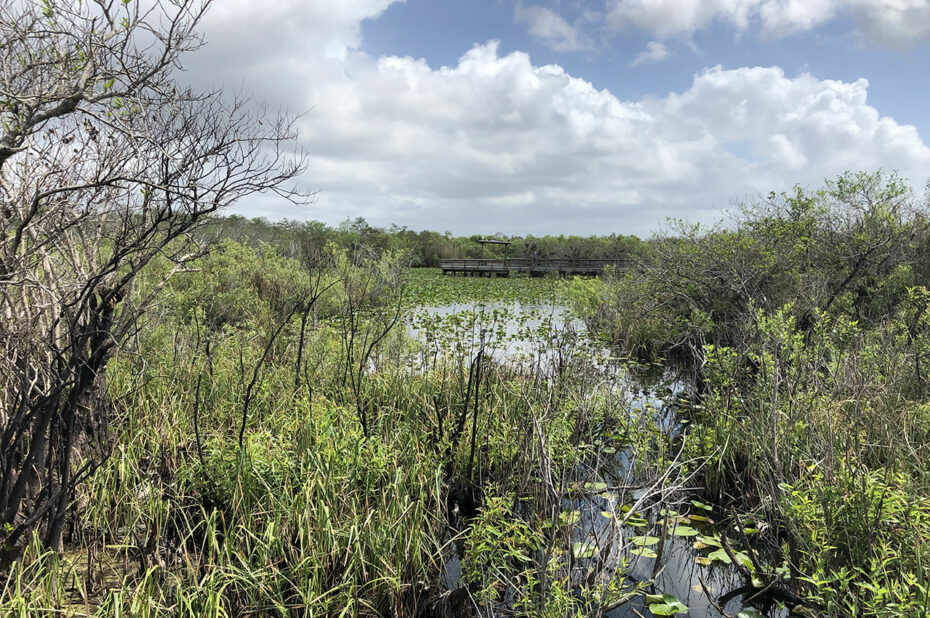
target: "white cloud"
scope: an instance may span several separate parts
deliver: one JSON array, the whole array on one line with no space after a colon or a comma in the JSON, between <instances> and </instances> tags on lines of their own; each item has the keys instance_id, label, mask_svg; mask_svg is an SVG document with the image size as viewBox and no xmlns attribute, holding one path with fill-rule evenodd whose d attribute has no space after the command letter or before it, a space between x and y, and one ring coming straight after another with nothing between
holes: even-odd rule
<instances>
[{"instance_id":1,"label":"white cloud","mask_svg":"<svg viewBox=\"0 0 930 618\"><path fill-rule=\"evenodd\" d=\"M517 23L526 25L531 35L539 39L546 45L555 51L564 52L576 51L589 48L591 43L581 35L578 28L550 9L545 7L534 5L523 6L519 1L515 8L515 18Z\"/></svg>"},{"instance_id":2,"label":"white cloud","mask_svg":"<svg viewBox=\"0 0 930 618\"><path fill-rule=\"evenodd\" d=\"M900 47L930 41L930 1L926 0L605 0L605 19L608 27L615 30L637 29L647 32L661 39L687 37L716 23L722 23L740 31L756 28L770 36L781 36L796 32L809 31L843 15L851 16L855 20L860 35L873 42Z\"/></svg>"},{"instance_id":3,"label":"white cloud","mask_svg":"<svg viewBox=\"0 0 930 618\"><path fill-rule=\"evenodd\" d=\"M906 47L920 41L930 41L930 0L859 0L853 2L854 12L861 30L867 38L893 47Z\"/></svg>"},{"instance_id":4,"label":"white cloud","mask_svg":"<svg viewBox=\"0 0 930 618\"><path fill-rule=\"evenodd\" d=\"M688 36L699 30L707 27L716 20L728 22L739 29L743 29L748 26L750 14L760 0L606 0L606 20L609 27L618 30L633 28L646 31L660 38L669 38L682 35Z\"/></svg>"},{"instance_id":5,"label":"white cloud","mask_svg":"<svg viewBox=\"0 0 930 618\"><path fill-rule=\"evenodd\" d=\"M226 85L244 87L292 109L314 108L302 121L302 139L312 156L307 182L321 191L316 205L302 212L283 202L252 203L247 214L266 214L272 218L319 218L333 223L360 215L381 226L394 222L416 229L449 229L462 233L505 231L515 233L649 233L667 216L707 218L734 198L803 183L815 185L847 169L896 169L919 185L930 168L930 150L913 127L899 124L867 104L868 83L821 80L810 75L786 76L780 68L709 69L695 76L688 88L661 98L630 101L573 76L557 65L535 66L525 52L501 55L496 42L473 46L454 66L432 67L425 60L406 57L370 57L358 49L356 21L384 9L386 0L337 20L338 28L312 28L313 42L269 28L265 36L283 43L263 53L256 42L243 68L214 65L212 75L232 75ZM208 29L208 39L226 42L210 52L213 59L237 56L237 37ZM246 10L221 25L236 32L261 18ZM332 46L343 49L341 55L322 56Z\"/></svg>"},{"instance_id":6,"label":"white cloud","mask_svg":"<svg viewBox=\"0 0 930 618\"><path fill-rule=\"evenodd\" d=\"M671 56L665 44L659 41L650 41L647 45L645 50L639 53L634 59L631 64L636 65L663 62Z\"/></svg>"},{"instance_id":7,"label":"white cloud","mask_svg":"<svg viewBox=\"0 0 930 618\"><path fill-rule=\"evenodd\" d=\"M279 102L296 111L307 108L306 85L314 81L331 79L345 71L350 54L359 48L361 24L364 20L377 18L391 5L403 0L232 0L213 3L201 27L207 44L185 61L189 81L203 87L214 85L232 89L244 87L260 98Z\"/></svg>"}]
</instances>

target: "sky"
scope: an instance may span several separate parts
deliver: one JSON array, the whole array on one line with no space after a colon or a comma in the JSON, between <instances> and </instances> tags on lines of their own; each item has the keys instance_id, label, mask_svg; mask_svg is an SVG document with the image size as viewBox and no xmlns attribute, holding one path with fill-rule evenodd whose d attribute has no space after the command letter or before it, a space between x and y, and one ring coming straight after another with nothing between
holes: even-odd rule
<instances>
[{"instance_id":1,"label":"sky","mask_svg":"<svg viewBox=\"0 0 930 618\"><path fill-rule=\"evenodd\" d=\"M300 186L317 192L313 204L297 206L274 195L254 197L233 207L235 213L277 220L317 219L332 225L362 216L372 225L468 234L634 234L644 237L666 228L671 218L712 224L739 206L797 185L814 190L844 171L895 171L913 185L916 200L924 200L930 165L930 0L222 0L215 2L200 29L207 44L184 60L185 78L198 87L250 92L273 108L299 114L300 144L309 153L309 166Z\"/></svg>"}]
</instances>

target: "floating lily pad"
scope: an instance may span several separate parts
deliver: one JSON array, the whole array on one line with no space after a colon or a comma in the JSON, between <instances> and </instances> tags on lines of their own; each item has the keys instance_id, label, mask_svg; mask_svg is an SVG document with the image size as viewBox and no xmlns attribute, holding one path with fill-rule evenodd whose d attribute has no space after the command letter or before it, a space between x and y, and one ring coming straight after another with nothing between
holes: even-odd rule
<instances>
[{"instance_id":1,"label":"floating lily pad","mask_svg":"<svg viewBox=\"0 0 930 618\"><path fill-rule=\"evenodd\" d=\"M660 539L658 537L650 536L635 536L630 538L631 542L635 545L640 546L649 546L654 545L658 543Z\"/></svg>"},{"instance_id":2,"label":"floating lily pad","mask_svg":"<svg viewBox=\"0 0 930 618\"><path fill-rule=\"evenodd\" d=\"M721 562L725 564L731 564L732 562L730 558L722 548L715 551L708 555L708 559L713 561L715 560Z\"/></svg>"},{"instance_id":3,"label":"floating lily pad","mask_svg":"<svg viewBox=\"0 0 930 618\"><path fill-rule=\"evenodd\" d=\"M725 564L731 564L732 562L730 558L723 549L719 549L708 555L708 559L720 561ZM751 560L748 555L743 552L737 551L734 552L734 556L738 562L748 569L753 569L754 567Z\"/></svg>"},{"instance_id":4,"label":"floating lily pad","mask_svg":"<svg viewBox=\"0 0 930 618\"><path fill-rule=\"evenodd\" d=\"M711 506L696 500L691 500L690 503L696 508L706 511L711 511L713 510Z\"/></svg>"},{"instance_id":5,"label":"floating lily pad","mask_svg":"<svg viewBox=\"0 0 930 618\"><path fill-rule=\"evenodd\" d=\"M694 561L703 566L708 566L712 564L713 560L712 560L708 557L701 556L697 556Z\"/></svg>"},{"instance_id":6,"label":"floating lily pad","mask_svg":"<svg viewBox=\"0 0 930 618\"><path fill-rule=\"evenodd\" d=\"M719 538L715 536L708 536L698 536L696 541L705 545L706 546L711 546L721 548L722 546L721 542Z\"/></svg>"},{"instance_id":7,"label":"floating lily pad","mask_svg":"<svg viewBox=\"0 0 930 618\"><path fill-rule=\"evenodd\" d=\"M631 550L631 554L639 556L646 558L656 558L657 556L656 552L652 549L648 547L638 547L638 548Z\"/></svg>"},{"instance_id":8,"label":"floating lily pad","mask_svg":"<svg viewBox=\"0 0 930 618\"><path fill-rule=\"evenodd\" d=\"M695 536L699 535L699 531L692 527L684 525L678 525L673 529L672 534L676 536L683 537L688 537Z\"/></svg>"},{"instance_id":9,"label":"floating lily pad","mask_svg":"<svg viewBox=\"0 0 930 618\"><path fill-rule=\"evenodd\" d=\"M648 607L651 613L657 616L671 616L680 613L688 613L688 607L686 606L673 595L668 594L662 595L647 595L647 599Z\"/></svg>"}]
</instances>

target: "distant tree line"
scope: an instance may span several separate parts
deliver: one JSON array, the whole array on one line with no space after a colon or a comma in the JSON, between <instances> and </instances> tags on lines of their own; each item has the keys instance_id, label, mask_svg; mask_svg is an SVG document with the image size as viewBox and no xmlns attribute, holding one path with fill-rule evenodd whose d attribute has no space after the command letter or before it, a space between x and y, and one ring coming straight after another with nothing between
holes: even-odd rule
<instances>
[{"instance_id":1,"label":"distant tree line","mask_svg":"<svg viewBox=\"0 0 930 618\"><path fill-rule=\"evenodd\" d=\"M361 250L406 252L408 261L413 267L437 267L441 259L520 257L546 259L620 259L642 256L646 251L646 243L633 235L612 234L604 236L508 236L504 234L460 236L453 236L451 232L417 231L394 225L387 228L372 226L364 218L348 219L334 228L318 221L291 221L271 222L264 218L248 218L238 215L217 218L210 226L208 233L214 238L226 238L249 245L268 244L273 246L284 256L294 256L307 246L324 247L331 244L351 252ZM509 246L479 243L483 238L512 242Z\"/></svg>"}]
</instances>

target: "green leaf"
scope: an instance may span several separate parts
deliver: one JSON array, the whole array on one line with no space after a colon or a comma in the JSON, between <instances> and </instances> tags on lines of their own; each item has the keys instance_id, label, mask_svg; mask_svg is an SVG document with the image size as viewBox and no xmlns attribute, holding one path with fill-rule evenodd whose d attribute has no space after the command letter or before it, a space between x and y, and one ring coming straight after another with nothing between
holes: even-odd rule
<instances>
[{"instance_id":1,"label":"green leaf","mask_svg":"<svg viewBox=\"0 0 930 618\"><path fill-rule=\"evenodd\" d=\"M657 556L656 552L652 549L648 547L641 547L631 550L631 554L639 556L646 558L656 558Z\"/></svg>"},{"instance_id":2,"label":"green leaf","mask_svg":"<svg viewBox=\"0 0 930 618\"><path fill-rule=\"evenodd\" d=\"M691 500L690 503L695 507L702 510L709 511L713 510L711 506L696 500Z\"/></svg>"},{"instance_id":3,"label":"green leaf","mask_svg":"<svg viewBox=\"0 0 930 618\"><path fill-rule=\"evenodd\" d=\"M697 542L702 543L707 546L711 546L721 548L722 546L720 539L716 536L698 536L696 540Z\"/></svg>"},{"instance_id":4,"label":"green leaf","mask_svg":"<svg viewBox=\"0 0 930 618\"><path fill-rule=\"evenodd\" d=\"M686 606L673 595L669 594L660 595L647 595L647 600L649 609L654 615L661 616L670 616L675 614L688 612L688 607Z\"/></svg>"},{"instance_id":5,"label":"green leaf","mask_svg":"<svg viewBox=\"0 0 930 618\"><path fill-rule=\"evenodd\" d=\"M630 541L635 545L640 546L649 546L654 545L658 543L660 539L658 537L650 536L634 536L630 537Z\"/></svg>"},{"instance_id":6,"label":"green leaf","mask_svg":"<svg viewBox=\"0 0 930 618\"><path fill-rule=\"evenodd\" d=\"M596 545L585 542L576 542L573 547L573 554L576 559L586 558L590 558L594 556L597 550Z\"/></svg>"},{"instance_id":7,"label":"green leaf","mask_svg":"<svg viewBox=\"0 0 930 618\"><path fill-rule=\"evenodd\" d=\"M692 527L683 525L677 525L673 530L673 535L681 537L686 537L697 536L699 533L699 531Z\"/></svg>"},{"instance_id":8,"label":"green leaf","mask_svg":"<svg viewBox=\"0 0 930 618\"><path fill-rule=\"evenodd\" d=\"M713 560L719 561L725 564L731 564L732 561L725 551L722 548L715 551L708 555L708 559Z\"/></svg>"}]
</instances>

